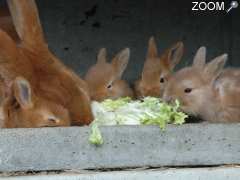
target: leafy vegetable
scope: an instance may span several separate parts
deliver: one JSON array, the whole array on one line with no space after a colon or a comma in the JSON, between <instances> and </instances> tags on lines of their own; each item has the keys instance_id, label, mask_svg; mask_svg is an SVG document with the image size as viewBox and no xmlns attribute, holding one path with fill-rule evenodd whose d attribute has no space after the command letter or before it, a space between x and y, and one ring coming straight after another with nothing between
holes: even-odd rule
<instances>
[{"instance_id":1,"label":"leafy vegetable","mask_svg":"<svg viewBox=\"0 0 240 180\"><path fill-rule=\"evenodd\" d=\"M179 111L180 105L179 101L176 100L175 104L171 105L167 104L158 98L152 97L146 97L142 100L132 100L128 98L121 98L114 100L108 99L100 103L98 102L92 102L92 109L95 119L91 125L92 131L90 136L89 141L93 144L99 145L103 143L103 141L100 130L99 130L98 126L120 125L157 125L163 130L165 130L166 125L170 123L179 125L184 123L187 115Z\"/></svg>"},{"instance_id":2,"label":"leafy vegetable","mask_svg":"<svg viewBox=\"0 0 240 180\"><path fill-rule=\"evenodd\" d=\"M97 124L93 124L91 130L91 134L89 138L90 143L97 145L99 145L103 144L103 139L100 131Z\"/></svg>"},{"instance_id":3,"label":"leafy vegetable","mask_svg":"<svg viewBox=\"0 0 240 180\"><path fill-rule=\"evenodd\" d=\"M123 97L125 98L120 98L117 100L108 99L104 100L101 104L107 109L111 111L113 111L120 107L125 105L131 101L131 98L127 97Z\"/></svg>"}]
</instances>

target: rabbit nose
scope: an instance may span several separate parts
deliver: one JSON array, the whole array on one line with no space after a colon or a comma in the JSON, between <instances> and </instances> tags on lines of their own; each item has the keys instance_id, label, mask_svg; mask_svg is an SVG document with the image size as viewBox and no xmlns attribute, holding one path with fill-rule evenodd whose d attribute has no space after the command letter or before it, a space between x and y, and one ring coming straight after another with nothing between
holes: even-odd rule
<instances>
[{"instance_id":1,"label":"rabbit nose","mask_svg":"<svg viewBox=\"0 0 240 180\"><path fill-rule=\"evenodd\" d=\"M164 96L163 99L166 103L171 103L173 99L171 96Z\"/></svg>"}]
</instances>

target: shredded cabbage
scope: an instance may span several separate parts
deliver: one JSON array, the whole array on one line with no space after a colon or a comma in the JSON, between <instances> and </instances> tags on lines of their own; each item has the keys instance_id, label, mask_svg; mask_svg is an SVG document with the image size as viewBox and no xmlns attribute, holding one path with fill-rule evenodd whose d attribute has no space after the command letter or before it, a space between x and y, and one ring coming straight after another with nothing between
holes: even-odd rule
<instances>
[{"instance_id":1,"label":"shredded cabbage","mask_svg":"<svg viewBox=\"0 0 240 180\"><path fill-rule=\"evenodd\" d=\"M171 123L179 125L184 123L187 116L185 113L179 111L180 104L178 100L176 100L174 105L170 105L162 101L161 99L153 97L146 97L141 100L132 100L128 97L124 98L120 98L116 100L107 99L102 102L92 102L92 109L95 120L91 124L91 134L89 139L90 143L94 144L99 145L103 144L103 139L100 131L98 127L100 126L123 125L157 125L163 130L165 130L167 124Z\"/></svg>"},{"instance_id":2,"label":"shredded cabbage","mask_svg":"<svg viewBox=\"0 0 240 180\"><path fill-rule=\"evenodd\" d=\"M95 125L92 125L91 131L92 131L90 136L89 139L90 143L97 145L99 145L103 144L103 139L100 131L97 124L93 124Z\"/></svg>"}]
</instances>

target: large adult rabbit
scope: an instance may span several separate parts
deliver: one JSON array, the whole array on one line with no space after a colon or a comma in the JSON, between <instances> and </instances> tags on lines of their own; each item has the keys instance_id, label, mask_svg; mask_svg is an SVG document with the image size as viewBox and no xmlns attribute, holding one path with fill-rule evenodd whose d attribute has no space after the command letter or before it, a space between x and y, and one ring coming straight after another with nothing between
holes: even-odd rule
<instances>
[{"instance_id":1,"label":"large adult rabbit","mask_svg":"<svg viewBox=\"0 0 240 180\"><path fill-rule=\"evenodd\" d=\"M73 125L80 125L89 124L93 118L91 110L90 101L87 84L81 79L71 70L64 65L56 56L54 56L48 48L47 42L45 40L39 17L37 8L36 4L34 0L7 0L8 4L13 21L18 35L21 41L17 47L20 52L32 63L33 69L36 79L35 85L37 93L41 95L42 98L52 101L61 105L69 111L71 120Z\"/></svg>"}]
</instances>

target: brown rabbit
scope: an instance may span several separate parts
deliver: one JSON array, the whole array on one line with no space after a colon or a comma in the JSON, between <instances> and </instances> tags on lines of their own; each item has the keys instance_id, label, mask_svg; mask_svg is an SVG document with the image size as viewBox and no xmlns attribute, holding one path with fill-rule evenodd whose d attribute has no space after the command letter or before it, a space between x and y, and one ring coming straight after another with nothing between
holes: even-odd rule
<instances>
[{"instance_id":1,"label":"brown rabbit","mask_svg":"<svg viewBox=\"0 0 240 180\"><path fill-rule=\"evenodd\" d=\"M35 85L37 92L37 94L41 94L41 97L48 100L59 104L66 108L69 111L71 120L73 125L80 125L89 124L93 118L91 110L90 101L87 84L81 79L71 70L61 63L59 59L51 53L45 40L39 17L37 8L36 4L34 0L7 0L8 4L13 21L16 28L17 33L22 43L18 46L18 50L27 57L32 64L34 73L36 77L37 86Z\"/></svg>"},{"instance_id":2,"label":"brown rabbit","mask_svg":"<svg viewBox=\"0 0 240 180\"><path fill-rule=\"evenodd\" d=\"M16 42L19 42L19 38L16 31L11 18L9 10L7 6L1 6L0 9L0 27L3 31L7 32L10 37Z\"/></svg>"},{"instance_id":3,"label":"brown rabbit","mask_svg":"<svg viewBox=\"0 0 240 180\"><path fill-rule=\"evenodd\" d=\"M4 122L3 127L8 128L24 128L45 127L66 126L70 126L70 118L67 110L60 105L47 100L35 95L28 81L22 77L17 77L14 81L12 85L13 96L9 96L3 101L2 105L4 117Z\"/></svg>"},{"instance_id":4,"label":"brown rabbit","mask_svg":"<svg viewBox=\"0 0 240 180\"><path fill-rule=\"evenodd\" d=\"M130 54L130 50L127 48L118 53L113 59L111 63L108 63L107 60L106 54L106 50L107 49L103 48L99 51L97 58L97 63L90 68L86 74L85 79L85 80L88 84L90 92L90 95L92 100L101 101L107 98L111 98L113 99L126 96L133 97L133 93L127 82L121 79L123 73L127 66L129 59Z\"/></svg>"},{"instance_id":5,"label":"brown rabbit","mask_svg":"<svg viewBox=\"0 0 240 180\"><path fill-rule=\"evenodd\" d=\"M240 71L237 69L229 69L223 70L225 63L227 59L227 53L217 57L210 62L205 65L206 57L206 47L201 47L197 52L194 59L192 67L186 67L179 71L172 77L167 86L164 93L164 99L171 102L178 98L182 106L182 110L190 114L194 115L199 116L204 120L211 122L240 122L240 100L239 96L237 96L240 92Z\"/></svg>"},{"instance_id":6,"label":"brown rabbit","mask_svg":"<svg viewBox=\"0 0 240 180\"><path fill-rule=\"evenodd\" d=\"M1 95L0 114L0 127L10 128L17 127L31 127L54 126L67 126L70 124L70 120L68 112L64 107L52 101L47 100L43 98L41 94L36 94L36 80L31 63L17 47L14 41L4 32L0 29L0 87ZM26 78L20 77L16 77L20 75Z\"/></svg>"},{"instance_id":7,"label":"brown rabbit","mask_svg":"<svg viewBox=\"0 0 240 180\"><path fill-rule=\"evenodd\" d=\"M163 91L168 81L169 77L170 77L175 66L178 64L182 57L184 49L184 46L182 42L178 42L168 49L160 56L158 55L156 43L153 36L149 40L148 46L148 50L141 77L141 79L137 80L135 83L135 93L138 98L140 98L146 96L162 97Z\"/></svg>"}]
</instances>

